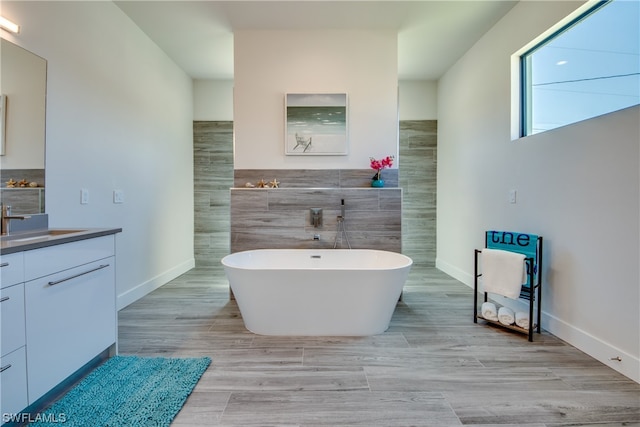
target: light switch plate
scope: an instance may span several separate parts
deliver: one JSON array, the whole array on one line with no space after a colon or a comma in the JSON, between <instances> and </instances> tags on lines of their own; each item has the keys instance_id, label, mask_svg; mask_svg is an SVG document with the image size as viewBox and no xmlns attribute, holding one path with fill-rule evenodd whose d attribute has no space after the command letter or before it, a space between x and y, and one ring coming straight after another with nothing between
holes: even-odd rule
<instances>
[{"instance_id":1,"label":"light switch plate","mask_svg":"<svg viewBox=\"0 0 640 427\"><path fill-rule=\"evenodd\" d=\"M120 190L118 189L113 191L113 203L117 204L121 204L124 203L124 194L123 190Z\"/></svg>"},{"instance_id":2,"label":"light switch plate","mask_svg":"<svg viewBox=\"0 0 640 427\"><path fill-rule=\"evenodd\" d=\"M81 191L81 196L80 203L83 204L88 204L89 202L89 190L85 188L82 188Z\"/></svg>"}]
</instances>

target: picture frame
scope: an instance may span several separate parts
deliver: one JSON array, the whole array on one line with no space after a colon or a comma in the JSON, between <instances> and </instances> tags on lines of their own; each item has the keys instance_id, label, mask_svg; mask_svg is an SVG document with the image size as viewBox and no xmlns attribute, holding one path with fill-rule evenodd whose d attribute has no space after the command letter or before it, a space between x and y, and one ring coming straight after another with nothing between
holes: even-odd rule
<instances>
[{"instance_id":1,"label":"picture frame","mask_svg":"<svg viewBox=\"0 0 640 427\"><path fill-rule=\"evenodd\" d=\"M296 156L342 155L348 155L348 98L346 93L286 93L285 98L285 155Z\"/></svg>"},{"instance_id":2,"label":"picture frame","mask_svg":"<svg viewBox=\"0 0 640 427\"><path fill-rule=\"evenodd\" d=\"M0 156L4 156L6 153L6 142L5 138L6 134L6 118L7 96L1 93L0 98Z\"/></svg>"}]
</instances>

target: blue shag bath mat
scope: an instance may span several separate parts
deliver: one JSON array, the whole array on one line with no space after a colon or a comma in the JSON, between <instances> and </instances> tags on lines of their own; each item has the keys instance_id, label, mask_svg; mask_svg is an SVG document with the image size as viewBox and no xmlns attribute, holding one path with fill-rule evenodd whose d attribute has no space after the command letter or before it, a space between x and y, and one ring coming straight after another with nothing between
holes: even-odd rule
<instances>
[{"instance_id":1,"label":"blue shag bath mat","mask_svg":"<svg viewBox=\"0 0 640 427\"><path fill-rule=\"evenodd\" d=\"M149 358L133 356L114 356L93 371L58 401L41 414L41 420L64 419L63 426L68 427L85 427L162 426L168 426L180 410L200 378L211 362L210 358ZM35 422L29 426L51 426L51 422Z\"/></svg>"}]
</instances>

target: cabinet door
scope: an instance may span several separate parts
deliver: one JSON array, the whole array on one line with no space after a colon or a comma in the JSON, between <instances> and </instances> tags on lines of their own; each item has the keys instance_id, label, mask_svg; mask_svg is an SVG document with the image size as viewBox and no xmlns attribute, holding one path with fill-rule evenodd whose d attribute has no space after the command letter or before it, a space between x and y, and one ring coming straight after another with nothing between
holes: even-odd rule
<instances>
[{"instance_id":1,"label":"cabinet door","mask_svg":"<svg viewBox=\"0 0 640 427\"><path fill-rule=\"evenodd\" d=\"M19 284L0 290L0 329L1 333L0 344L0 357L25 345L25 322L24 299L24 284Z\"/></svg>"},{"instance_id":2,"label":"cabinet door","mask_svg":"<svg viewBox=\"0 0 640 427\"><path fill-rule=\"evenodd\" d=\"M25 283L27 354L29 397L30 404L116 342L116 323L114 258L110 257Z\"/></svg>"},{"instance_id":3,"label":"cabinet door","mask_svg":"<svg viewBox=\"0 0 640 427\"><path fill-rule=\"evenodd\" d=\"M25 348L21 347L13 352L6 355L0 358L0 413L3 417L15 414L27 407L28 403L27 394L26 362L25 357ZM0 423L5 421L3 418Z\"/></svg>"},{"instance_id":4,"label":"cabinet door","mask_svg":"<svg viewBox=\"0 0 640 427\"><path fill-rule=\"evenodd\" d=\"M0 288L4 288L24 281L24 265L23 252L10 254L0 256Z\"/></svg>"}]
</instances>

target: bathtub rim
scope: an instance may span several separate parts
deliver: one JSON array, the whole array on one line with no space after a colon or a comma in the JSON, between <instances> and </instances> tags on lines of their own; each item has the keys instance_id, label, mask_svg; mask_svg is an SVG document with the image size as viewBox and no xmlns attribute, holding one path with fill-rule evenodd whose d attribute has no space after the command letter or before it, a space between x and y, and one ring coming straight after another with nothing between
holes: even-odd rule
<instances>
[{"instance_id":1,"label":"bathtub rim","mask_svg":"<svg viewBox=\"0 0 640 427\"><path fill-rule=\"evenodd\" d=\"M299 248L275 248L273 249L265 248L263 249L253 249L235 252L228 254L221 259L221 264L226 268L230 268L246 270L326 270L349 271L358 270L385 271L394 270L412 267L413 263L413 259L402 253L384 250L366 248L346 249L337 249L325 248L319 249ZM355 265L345 267L325 266L321 268L312 268L304 266L298 267L294 265L285 267L281 266L265 267L266 266L253 267L246 265L236 265L229 262L234 256L239 257L253 253L262 252L283 253L288 251L311 252L325 253L328 252L360 252L389 254L405 262L396 265L383 267L368 266L365 268L359 268Z\"/></svg>"}]
</instances>

